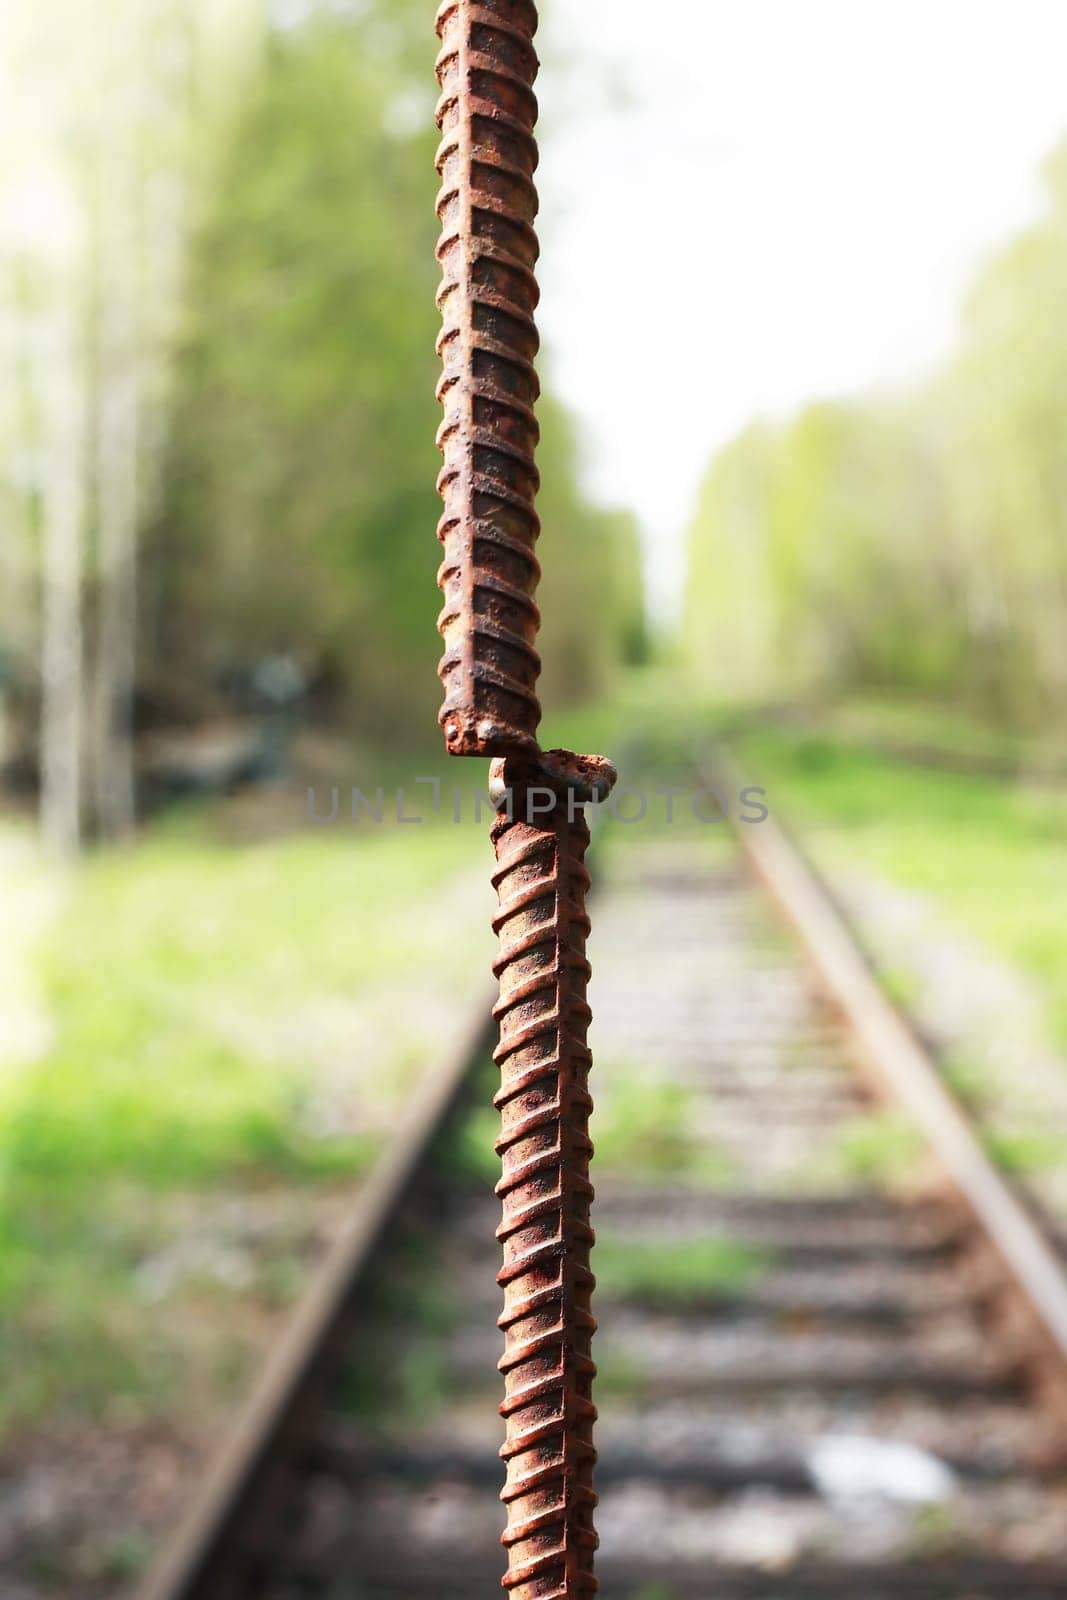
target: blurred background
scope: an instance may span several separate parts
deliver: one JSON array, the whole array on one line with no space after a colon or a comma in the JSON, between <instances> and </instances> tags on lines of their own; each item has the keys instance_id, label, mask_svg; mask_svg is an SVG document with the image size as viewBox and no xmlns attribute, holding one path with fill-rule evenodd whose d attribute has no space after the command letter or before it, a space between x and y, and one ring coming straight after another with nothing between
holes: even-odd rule
<instances>
[{"instance_id":1,"label":"blurred background","mask_svg":"<svg viewBox=\"0 0 1067 1600\"><path fill-rule=\"evenodd\" d=\"M0 1554L44 1592L81 1593L137 1573L394 1123L405 1092L469 1004L490 955L486 830L424 807L418 828L391 820L395 789L436 773L471 798L484 773L445 771L437 731L435 48L430 0L11 0L0 16L0 333L7 379L0 394L0 1355L0 1457L12 1491L0 1506ZM998 1157L1055 1185L1066 1153L1047 1112L1067 1090L1067 321L1067 107L1061 90L1067 16L1055 0L910 2L672 0L653 16L635 0L545 0L543 9L543 692L546 740L608 751L650 725L698 742L725 733L852 909L890 984L938 1039L960 1082L982 1090ZM384 823L347 820L351 786L387 794Z\"/></svg>"}]
</instances>

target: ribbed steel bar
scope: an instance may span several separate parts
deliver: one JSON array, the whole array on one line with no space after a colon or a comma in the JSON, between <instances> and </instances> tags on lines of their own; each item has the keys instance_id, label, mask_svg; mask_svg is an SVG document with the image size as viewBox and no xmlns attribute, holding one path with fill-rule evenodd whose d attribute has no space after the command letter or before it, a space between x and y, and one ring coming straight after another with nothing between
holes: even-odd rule
<instances>
[{"instance_id":1,"label":"ribbed steel bar","mask_svg":"<svg viewBox=\"0 0 1067 1600\"><path fill-rule=\"evenodd\" d=\"M506 813L496 821L500 1001L498 1005L503 1219L504 1399L508 1570L504 1585L517 1600L580 1600L595 1594L594 1466L591 1338L589 1070L584 856L589 838L583 803L609 793L616 774L605 760L539 749L537 561L537 303L535 34L538 16L532 0L445 0L438 12L440 222L442 403L441 566L444 703L439 717L451 755L496 757L492 786Z\"/></svg>"},{"instance_id":2,"label":"ribbed steel bar","mask_svg":"<svg viewBox=\"0 0 1067 1600\"><path fill-rule=\"evenodd\" d=\"M439 195L442 331L437 345L444 367L438 390L445 414L437 439L445 460L438 484L446 507L438 530L445 552L438 579L445 601L438 625L445 644L439 672L446 692L440 719L451 754L500 755L534 749L541 714L536 692L540 661L535 647L540 617L535 599L540 570L534 550L540 527L534 503L539 481L535 462L538 336L534 316L539 295L534 271L538 257L534 80L539 66L533 44L538 12L528 0L445 0L436 16L442 47L436 64L441 91L436 117L443 136L436 162L443 183Z\"/></svg>"},{"instance_id":3,"label":"ribbed steel bar","mask_svg":"<svg viewBox=\"0 0 1067 1600\"><path fill-rule=\"evenodd\" d=\"M493 828L499 913L494 922L500 946L494 969L500 981L499 1089L502 1221L503 1354L506 1481L502 1496L507 1508L508 1573L503 1583L517 1600L568 1600L596 1594L593 1468L593 1336L589 1160L592 1152L588 1129L590 1111L586 939L590 927L584 906L590 879L583 862L590 837L583 807L561 793L549 816L526 820L526 793L521 785L509 789L512 816L500 816Z\"/></svg>"}]
</instances>

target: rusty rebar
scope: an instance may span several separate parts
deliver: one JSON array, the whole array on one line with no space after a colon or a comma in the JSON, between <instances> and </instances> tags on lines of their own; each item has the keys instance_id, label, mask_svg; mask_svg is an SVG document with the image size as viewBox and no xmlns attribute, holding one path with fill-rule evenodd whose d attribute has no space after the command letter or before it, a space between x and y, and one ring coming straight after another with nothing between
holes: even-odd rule
<instances>
[{"instance_id":1,"label":"rusty rebar","mask_svg":"<svg viewBox=\"0 0 1067 1600\"><path fill-rule=\"evenodd\" d=\"M591 1203L587 1027L586 802L607 795L616 775L605 759L539 749L537 561L537 307L536 74L536 9L531 0L445 0L438 12L440 222L442 403L441 566L444 705L439 716L449 754L495 756L493 794L507 811L494 825L498 891L500 1066L502 1245L505 1417L507 1587L516 1600L585 1600L596 1593L593 1468Z\"/></svg>"},{"instance_id":2,"label":"rusty rebar","mask_svg":"<svg viewBox=\"0 0 1067 1600\"><path fill-rule=\"evenodd\" d=\"M439 672L446 691L440 719L449 752L460 755L502 755L535 747L541 712L536 693L540 662L535 646L540 619L535 596L540 570L534 550L540 527L536 511L538 424L533 410L538 396L535 265L538 257L534 80L539 66L533 43L538 14L531 0L445 0L436 16L442 47L436 66L441 89L436 117L443 136L436 163L443 183L439 196L442 330L438 345L444 368L438 391L445 413L437 439L445 460L438 484L446 507L438 531L445 552L438 578L445 602L438 624L445 648Z\"/></svg>"},{"instance_id":3,"label":"rusty rebar","mask_svg":"<svg viewBox=\"0 0 1067 1600\"><path fill-rule=\"evenodd\" d=\"M590 927L584 904L590 880L583 861L590 837L583 806L556 784L544 787L544 770L533 777L539 804L557 788L550 815L530 818L527 779L507 777L510 764L498 763L497 786L502 785L509 811L495 822L498 956L494 968L500 983L499 1089L502 1221L503 1354L506 1482L502 1494L507 1510L508 1573L503 1582L516 1600L574 1600L596 1594L593 1467L593 1336L590 1207L589 1071L586 937Z\"/></svg>"}]
</instances>

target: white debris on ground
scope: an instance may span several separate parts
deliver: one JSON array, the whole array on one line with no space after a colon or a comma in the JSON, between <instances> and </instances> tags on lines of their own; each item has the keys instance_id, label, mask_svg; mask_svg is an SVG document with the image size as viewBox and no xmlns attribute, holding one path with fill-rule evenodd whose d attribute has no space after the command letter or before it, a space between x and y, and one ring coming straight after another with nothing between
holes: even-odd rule
<instances>
[{"instance_id":1,"label":"white debris on ground","mask_svg":"<svg viewBox=\"0 0 1067 1600\"><path fill-rule=\"evenodd\" d=\"M808 1466L820 1494L829 1500L880 1499L900 1504L921 1505L939 1504L950 1500L957 1488L955 1476L947 1466L931 1453L906 1441L855 1435L828 1435L813 1442L808 1455Z\"/></svg>"}]
</instances>

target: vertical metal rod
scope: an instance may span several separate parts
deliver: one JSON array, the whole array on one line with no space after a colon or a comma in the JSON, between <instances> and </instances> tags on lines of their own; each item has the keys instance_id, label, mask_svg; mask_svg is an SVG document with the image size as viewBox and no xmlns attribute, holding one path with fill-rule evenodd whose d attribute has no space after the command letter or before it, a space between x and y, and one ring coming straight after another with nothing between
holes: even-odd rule
<instances>
[{"instance_id":1,"label":"vertical metal rod","mask_svg":"<svg viewBox=\"0 0 1067 1600\"><path fill-rule=\"evenodd\" d=\"M503 1121L500 1141L503 1263L504 1399L506 1483L508 1574L503 1583L517 1600L547 1600L594 1595L594 1420L590 1249L594 1238L590 1222L589 1070L586 938L590 927L584 904L590 880L583 861L590 837L583 808L560 796L550 817L535 821L498 819L493 829L499 914L493 923L501 944L494 968L502 989L496 1012L502 1034L496 1054L502 1081L496 1100Z\"/></svg>"},{"instance_id":2,"label":"vertical metal rod","mask_svg":"<svg viewBox=\"0 0 1067 1600\"><path fill-rule=\"evenodd\" d=\"M537 561L537 376L536 97L536 8L531 0L444 0L437 13L440 150L441 360L441 542L443 729L450 755L496 757L493 781L509 805L492 830L497 856L500 1020L502 1203L505 1445L508 1571L503 1584L517 1600L582 1600L595 1594L594 1467L591 1338L589 1071L584 857L589 837L582 805L609 793L616 773L605 759L539 749Z\"/></svg>"},{"instance_id":3,"label":"vertical metal rod","mask_svg":"<svg viewBox=\"0 0 1067 1600\"><path fill-rule=\"evenodd\" d=\"M442 183L437 205L443 232L438 250L443 279L438 298L443 324L438 346L444 370L437 390L445 412L437 440L445 461L438 481L445 508L437 531L445 552L438 579L445 600L438 624L445 645L439 672L446 692L440 719L450 754L494 756L535 749L541 713L536 691L541 662L535 648L540 616L534 597L541 571L534 550L541 526L534 506L539 480L534 457L539 435L534 409L540 391L534 362L540 345L534 318L537 302L536 100L532 87L539 67L533 42L538 12L529 0L445 0L436 16L442 47L436 64L441 91L436 117L443 137L436 160Z\"/></svg>"}]
</instances>

